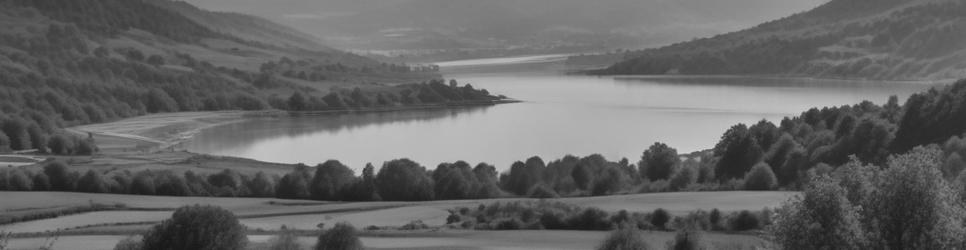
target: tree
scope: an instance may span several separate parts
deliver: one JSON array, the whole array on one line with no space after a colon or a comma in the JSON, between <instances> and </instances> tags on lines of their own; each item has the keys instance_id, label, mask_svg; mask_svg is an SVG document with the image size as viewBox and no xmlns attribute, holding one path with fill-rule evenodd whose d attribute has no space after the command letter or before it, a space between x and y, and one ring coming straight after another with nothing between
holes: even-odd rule
<instances>
[{"instance_id":1,"label":"tree","mask_svg":"<svg viewBox=\"0 0 966 250\"><path fill-rule=\"evenodd\" d=\"M433 179L435 183L434 189L437 199L466 199L475 198L478 182L469 165L465 162L460 161L454 164L445 163L438 165L437 169L433 171Z\"/></svg>"},{"instance_id":2,"label":"tree","mask_svg":"<svg viewBox=\"0 0 966 250\"><path fill-rule=\"evenodd\" d=\"M605 239L597 249L598 250L645 250L654 249L641 237L641 233L637 228L631 227L624 227L613 232Z\"/></svg>"},{"instance_id":3,"label":"tree","mask_svg":"<svg viewBox=\"0 0 966 250\"><path fill-rule=\"evenodd\" d=\"M254 177L249 185L249 189L254 197L273 197L275 194L275 184L273 179L263 172L259 171Z\"/></svg>"},{"instance_id":4,"label":"tree","mask_svg":"<svg viewBox=\"0 0 966 250\"><path fill-rule=\"evenodd\" d=\"M939 170L941 151L932 147L928 148L916 147L909 153L894 157L888 162L888 166L880 176L876 190L871 197L866 216L871 216L878 222L873 225L874 235L879 236L872 242L881 244L871 248L906 249L950 249L962 247L963 241L962 235L966 235L962 222L966 217L961 204Z\"/></svg>"},{"instance_id":5,"label":"tree","mask_svg":"<svg viewBox=\"0 0 966 250\"><path fill-rule=\"evenodd\" d=\"M287 102L288 107L290 110L297 111L303 111L308 109L306 98L299 92L294 92L289 98Z\"/></svg>"},{"instance_id":6,"label":"tree","mask_svg":"<svg viewBox=\"0 0 966 250\"><path fill-rule=\"evenodd\" d=\"M77 187L77 191L91 193L105 193L109 192L109 189L106 183L105 183L101 174L93 170L89 170L86 174L78 180Z\"/></svg>"},{"instance_id":7,"label":"tree","mask_svg":"<svg viewBox=\"0 0 966 250\"><path fill-rule=\"evenodd\" d=\"M66 136L59 134L51 136L47 144L50 149L51 153L62 155L70 155L74 146L72 140Z\"/></svg>"},{"instance_id":8,"label":"tree","mask_svg":"<svg viewBox=\"0 0 966 250\"><path fill-rule=\"evenodd\" d=\"M525 164L519 161L512 164L509 172L505 180L502 180L504 189L518 195L526 195L530 188L542 181L542 177L545 166L544 162L538 157L530 157Z\"/></svg>"},{"instance_id":9,"label":"tree","mask_svg":"<svg viewBox=\"0 0 966 250\"><path fill-rule=\"evenodd\" d=\"M739 125L728 131L718 145L721 146L724 142L721 157L717 164L715 173L719 180L726 181L731 179L742 178L753 166L761 161L763 156L762 150L753 136L749 135L743 125ZM716 154L718 151L718 147L716 147Z\"/></svg>"},{"instance_id":10,"label":"tree","mask_svg":"<svg viewBox=\"0 0 966 250\"><path fill-rule=\"evenodd\" d=\"M651 217L650 221L652 225L657 227L661 229L665 229L667 225L667 223L671 220L671 216L669 212L667 210L659 208L654 211L651 215Z\"/></svg>"},{"instance_id":11,"label":"tree","mask_svg":"<svg viewBox=\"0 0 966 250\"><path fill-rule=\"evenodd\" d=\"M688 225L678 230L673 240L668 242L667 250L702 250L707 249L704 244L702 239L703 237L702 233L692 225Z\"/></svg>"},{"instance_id":12,"label":"tree","mask_svg":"<svg viewBox=\"0 0 966 250\"><path fill-rule=\"evenodd\" d=\"M316 167L316 172L310 184L311 193L314 199L334 201L339 200L345 200L345 194L356 180L355 176L352 170L338 161L330 160Z\"/></svg>"},{"instance_id":13,"label":"tree","mask_svg":"<svg viewBox=\"0 0 966 250\"><path fill-rule=\"evenodd\" d=\"M142 241L140 238L133 236L124 239L117 243L113 249L116 250L140 250L143 248L142 245Z\"/></svg>"},{"instance_id":14,"label":"tree","mask_svg":"<svg viewBox=\"0 0 966 250\"><path fill-rule=\"evenodd\" d=\"M385 163L377 174L376 183L380 196L387 201L425 201L434 199L433 183L432 179L427 176L425 168L414 162L408 159L400 159L391 161Z\"/></svg>"},{"instance_id":15,"label":"tree","mask_svg":"<svg viewBox=\"0 0 966 250\"><path fill-rule=\"evenodd\" d=\"M588 167L583 164L578 164L572 169L571 176L578 188L585 190L589 190L593 182L593 174Z\"/></svg>"},{"instance_id":16,"label":"tree","mask_svg":"<svg viewBox=\"0 0 966 250\"><path fill-rule=\"evenodd\" d=\"M29 134L27 130L28 126L26 121L18 118L14 119L9 119L2 122L2 132L6 134L10 141L10 148L13 150L26 150L32 148Z\"/></svg>"},{"instance_id":17,"label":"tree","mask_svg":"<svg viewBox=\"0 0 966 250\"><path fill-rule=\"evenodd\" d=\"M338 223L331 229L324 231L318 238L317 244L314 249L317 250L361 250L365 248L359 239L355 228L349 224L345 223Z\"/></svg>"},{"instance_id":18,"label":"tree","mask_svg":"<svg viewBox=\"0 0 966 250\"><path fill-rule=\"evenodd\" d=\"M7 190L12 191L31 191L33 188L33 182L23 170L18 168L16 168L9 172L9 177ZM0 176L1 179L4 176Z\"/></svg>"},{"instance_id":19,"label":"tree","mask_svg":"<svg viewBox=\"0 0 966 250\"><path fill-rule=\"evenodd\" d=\"M244 226L240 224L238 220L233 213L220 207L195 205L182 207L175 211L172 217L155 226L145 235L143 243L143 250L229 250L244 249L248 242Z\"/></svg>"},{"instance_id":20,"label":"tree","mask_svg":"<svg viewBox=\"0 0 966 250\"><path fill-rule=\"evenodd\" d=\"M57 191L73 191L74 184L71 177L66 164L60 161L55 161L47 164L44 168L44 172L46 176L50 179L50 183L52 190Z\"/></svg>"},{"instance_id":21,"label":"tree","mask_svg":"<svg viewBox=\"0 0 966 250\"><path fill-rule=\"evenodd\" d=\"M783 204L782 209L778 210L776 222L770 229L771 233L775 237L775 241L783 249L865 249L869 247L867 237L860 220L859 208L851 203L847 197L847 192L831 178L826 176L821 176L815 180L811 181L802 194Z\"/></svg>"},{"instance_id":22,"label":"tree","mask_svg":"<svg viewBox=\"0 0 966 250\"><path fill-rule=\"evenodd\" d=\"M747 174L744 179L745 181L745 190L763 191L772 190L777 187L777 179L772 171L771 167L766 163L762 162L754 166Z\"/></svg>"},{"instance_id":23,"label":"tree","mask_svg":"<svg viewBox=\"0 0 966 250\"><path fill-rule=\"evenodd\" d=\"M367 163L363 170L362 176L363 177L353 184L351 197L347 198L350 200L355 201L378 201L382 200L377 191L376 183L375 168L371 163Z\"/></svg>"},{"instance_id":24,"label":"tree","mask_svg":"<svg viewBox=\"0 0 966 250\"><path fill-rule=\"evenodd\" d=\"M639 163L639 172L647 177L650 181L664 180L669 179L674 172L676 167L681 163L677 150L663 143L655 143L644 152Z\"/></svg>"},{"instance_id":25,"label":"tree","mask_svg":"<svg viewBox=\"0 0 966 250\"><path fill-rule=\"evenodd\" d=\"M268 250L301 250L302 248L298 241L298 236L293 231L289 230L283 225L281 231L275 236L268 240L269 245Z\"/></svg>"},{"instance_id":26,"label":"tree","mask_svg":"<svg viewBox=\"0 0 966 250\"><path fill-rule=\"evenodd\" d=\"M697 166L682 166L673 176L670 181L670 188L673 190L685 190L691 185L697 182L698 178L698 171Z\"/></svg>"},{"instance_id":27,"label":"tree","mask_svg":"<svg viewBox=\"0 0 966 250\"><path fill-rule=\"evenodd\" d=\"M285 175L278 183L276 189L276 197L286 199L306 199L312 196L311 195L309 185L311 175L307 166L300 164L291 172Z\"/></svg>"}]
</instances>

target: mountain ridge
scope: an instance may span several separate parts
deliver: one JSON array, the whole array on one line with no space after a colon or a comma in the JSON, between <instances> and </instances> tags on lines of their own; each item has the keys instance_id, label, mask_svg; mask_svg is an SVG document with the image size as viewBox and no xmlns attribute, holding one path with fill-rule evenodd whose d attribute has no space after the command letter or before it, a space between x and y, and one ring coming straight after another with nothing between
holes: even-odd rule
<instances>
[{"instance_id":1,"label":"mountain ridge","mask_svg":"<svg viewBox=\"0 0 966 250\"><path fill-rule=\"evenodd\" d=\"M966 13L966 2L951 0L833 0L814 9L736 32L630 53L627 59L592 73L605 74L723 74L769 75L898 80L927 80L950 79L966 76L966 20L959 18Z\"/></svg>"}]
</instances>

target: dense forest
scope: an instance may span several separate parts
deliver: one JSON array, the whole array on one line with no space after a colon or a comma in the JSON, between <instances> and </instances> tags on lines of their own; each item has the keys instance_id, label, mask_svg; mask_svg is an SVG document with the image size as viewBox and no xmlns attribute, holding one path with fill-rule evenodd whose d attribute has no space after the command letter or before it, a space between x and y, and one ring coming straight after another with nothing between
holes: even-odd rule
<instances>
[{"instance_id":1,"label":"dense forest","mask_svg":"<svg viewBox=\"0 0 966 250\"><path fill-rule=\"evenodd\" d=\"M298 164L291 173L280 176L257 174L250 176L229 170L209 175L186 172L182 174L167 171L117 172L71 172L65 164L57 162L48 163L44 171L35 173L17 169L0 171L0 190L41 191L46 190L181 196L274 197L292 199L359 201L416 201L446 199L480 199L504 197L523 197L546 198L674 191L751 190L800 190L810 184L815 177L837 173L840 166L856 163L882 165L918 146L929 146L937 149L942 176L948 180L962 180L966 142L962 104L966 98L966 81L913 95L901 106L896 97L881 106L868 102L848 106L809 109L798 116L784 119L777 125L765 120L751 126L738 124L726 131L713 149L682 155L666 144L656 143L644 151L636 163L624 158L614 163L599 155L583 157L568 156L547 162L537 156L516 163L500 174L495 166L483 163L472 166L467 162L443 163L431 170L406 158L387 162L377 171L370 163L359 176L348 166L334 160L312 167ZM29 136L22 136L17 145L30 142ZM299 107L301 102L295 100L287 105ZM438 82L424 87L444 87Z\"/></svg>"},{"instance_id":2,"label":"dense forest","mask_svg":"<svg viewBox=\"0 0 966 250\"><path fill-rule=\"evenodd\" d=\"M436 68L378 63L367 59L332 61L350 56L332 56L332 51L318 52L282 48L257 41L248 41L209 29L173 11L138 0L78 1L31 0L27 1L3 1L0 13L13 28L0 30L0 152L36 149L43 153L68 154L89 154L97 150L89 141L64 132L61 128L82 124L103 122L152 113L209 110L258 110L271 108L298 111L355 109L409 105L492 101L500 98L468 85L459 87L455 80L446 85L442 80L412 80L412 84L361 88L320 90L295 83L345 79L355 74L376 74L390 77L415 72L435 74ZM267 51L280 51L275 59L265 60L260 70L249 70L208 62L187 53L167 49L162 44L197 46L213 50L205 41L217 39ZM154 46L137 45L119 46L121 40L134 38L129 33L133 30L144 31L159 37ZM292 93L283 97L265 93ZM240 53L231 48L224 53ZM290 59L293 54L305 56Z\"/></svg>"},{"instance_id":3,"label":"dense forest","mask_svg":"<svg viewBox=\"0 0 966 250\"><path fill-rule=\"evenodd\" d=\"M966 23L960 18L966 11L966 3L959 1L894 0L884 1L858 0L833 0L810 11L760 25L750 29L671 45L666 47L629 53L630 58L597 72L603 74L751 74L811 76L843 78L900 79L953 79L963 77L966 30Z\"/></svg>"}]
</instances>

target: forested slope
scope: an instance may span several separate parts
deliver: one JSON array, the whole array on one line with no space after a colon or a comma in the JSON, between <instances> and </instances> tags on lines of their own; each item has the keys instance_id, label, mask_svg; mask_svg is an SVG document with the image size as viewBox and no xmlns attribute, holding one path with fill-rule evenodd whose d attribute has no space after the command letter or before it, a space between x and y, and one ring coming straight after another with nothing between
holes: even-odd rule
<instances>
[{"instance_id":1,"label":"forested slope","mask_svg":"<svg viewBox=\"0 0 966 250\"><path fill-rule=\"evenodd\" d=\"M63 134L59 128L72 125L101 122L149 113L206 110L253 110L273 108L291 110L326 110L493 100L497 98L470 86L447 85L438 80L430 84L424 82L438 76L434 68L380 63L370 59L334 50L313 50L276 43L272 40L249 40L214 30L172 10L141 0L14 0L0 2L0 121L4 133L0 133L0 151L36 149L60 154L89 153L94 150L87 142ZM402 79L386 85L356 79L378 74L383 79ZM219 18L225 15L213 15L207 18Z\"/></svg>"},{"instance_id":2,"label":"forested slope","mask_svg":"<svg viewBox=\"0 0 966 250\"><path fill-rule=\"evenodd\" d=\"M951 79L966 76L966 28L966 2L955 0L834 0L812 10L741 31L632 53L629 59L597 72L604 74L752 74L881 79Z\"/></svg>"}]
</instances>

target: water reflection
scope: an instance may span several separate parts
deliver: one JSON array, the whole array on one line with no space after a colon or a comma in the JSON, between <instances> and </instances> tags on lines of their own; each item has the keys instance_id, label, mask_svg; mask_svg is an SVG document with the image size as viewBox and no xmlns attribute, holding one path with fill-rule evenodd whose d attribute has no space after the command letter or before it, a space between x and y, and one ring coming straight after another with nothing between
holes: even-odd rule
<instances>
[{"instance_id":1,"label":"water reflection","mask_svg":"<svg viewBox=\"0 0 966 250\"><path fill-rule=\"evenodd\" d=\"M882 104L893 94L903 100L911 94L930 88L931 84L752 77L615 77L569 76L543 70L535 72L492 72L510 66L501 64L482 71L447 75L478 87L526 101L522 103L475 108L412 111L256 120L207 130L189 145L190 151L250 158L275 162L316 164L329 159L337 159L358 170L368 162L376 164L399 158L410 158L431 167L441 162L464 160L472 163L488 162L503 170L514 162L535 155L551 160L568 154L583 155L599 153L610 159L628 158L635 161L646 147L658 141L668 143L683 153L712 147L728 127L738 123L752 123L765 119L776 122L786 116L797 115L811 107L848 105L867 100Z\"/></svg>"}]
</instances>

